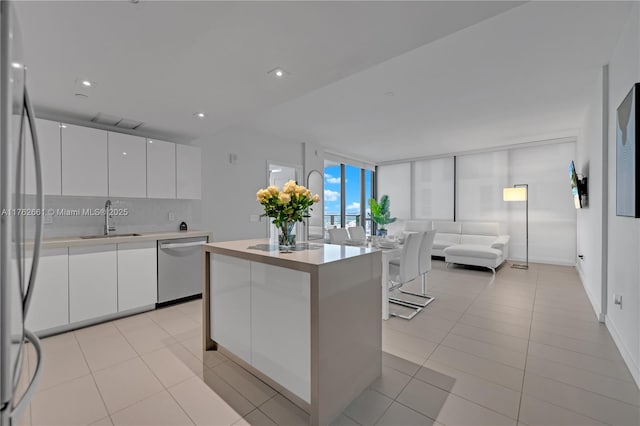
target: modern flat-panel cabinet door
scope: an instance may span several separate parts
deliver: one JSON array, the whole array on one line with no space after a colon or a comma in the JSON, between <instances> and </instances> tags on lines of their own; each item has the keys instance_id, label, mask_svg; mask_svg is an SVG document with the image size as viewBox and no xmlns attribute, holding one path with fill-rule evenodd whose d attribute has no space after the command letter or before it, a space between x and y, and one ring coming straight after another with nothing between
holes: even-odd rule
<instances>
[{"instance_id":1,"label":"modern flat-panel cabinet door","mask_svg":"<svg viewBox=\"0 0 640 426\"><path fill-rule=\"evenodd\" d=\"M109 197L121 197L142 198L146 198L146 151L145 146L146 142L145 138L120 133L108 132L108 149Z\"/></svg>"},{"instance_id":2,"label":"modern flat-panel cabinet door","mask_svg":"<svg viewBox=\"0 0 640 426\"><path fill-rule=\"evenodd\" d=\"M115 243L97 246L87 247L69 247L69 292L70 322L72 323L99 317L117 312L117 255Z\"/></svg>"},{"instance_id":3,"label":"modern flat-panel cabinet door","mask_svg":"<svg viewBox=\"0 0 640 426\"><path fill-rule=\"evenodd\" d=\"M72 125L67 125L62 129L62 195L85 196L107 196L108 192L107 149L107 131Z\"/></svg>"},{"instance_id":4,"label":"modern flat-panel cabinet door","mask_svg":"<svg viewBox=\"0 0 640 426\"><path fill-rule=\"evenodd\" d=\"M199 147L188 146L179 144L176 144L176 159L177 199L201 199L201 152Z\"/></svg>"},{"instance_id":5,"label":"modern flat-panel cabinet door","mask_svg":"<svg viewBox=\"0 0 640 426\"><path fill-rule=\"evenodd\" d=\"M146 144L147 166L147 198L155 198L176 199L176 144L154 139L148 139Z\"/></svg>"},{"instance_id":6,"label":"modern flat-panel cabinet door","mask_svg":"<svg viewBox=\"0 0 640 426\"><path fill-rule=\"evenodd\" d=\"M62 326L69 324L69 281L68 258L68 247L53 249L45 249L41 251L35 285L26 321L26 325L29 330L36 332ZM27 270L31 267L32 254L28 253L26 257Z\"/></svg>"},{"instance_id":7,"label":"modern flat-panel cabinet door","mask_svg":"<svg viewBox=\"0 0 640 426\"><path fill-rule=\"evenodd\" d=\"M120 312L144 306L154 305L157 301L157 243L155 240L136 243L122 243L117 245L118 291L118 311Z\"/></svg>"},{"instance_id":8,"label":"modern flat-panel cabinet door","mask_svg":"<svg viewBox=\"0 0 640 426\"><path fill-rule=\"evenodd\" d=\"M311 352L310 273L251 261L251 364L306 401L310 403L311 379Z\"/></svg>"},{"instance_id":9,"label":"modern flat-panel cabinet door","mask_svg":"<svg viewBox=\"0 0 640 426\"><path fill-rule=\"evenodd\" d=\"M48 195L61 195L61 132L60 123L41 119L36 119L36 126L40 151L42 167L43 187L44 193ZM26 133L27 142L25 151L26 155L25 168L25 192L28 194L36 194L35 173L35 167L33 154L33 150L30 131Z\"/></svg>"},{"instance_id":10,"label":"modern flat-panel cabinet door","mask_svg":"<svg viewBox=\"0 0 640 426\"><path fill-rule=\"evenodd\" d=\"M247 362L251 363L251 274L250 262L246 260L218 254L211 254L211 260L210 279L212 296L211 301L211 323L212 339Z\"/></svg>"}]
</instances>

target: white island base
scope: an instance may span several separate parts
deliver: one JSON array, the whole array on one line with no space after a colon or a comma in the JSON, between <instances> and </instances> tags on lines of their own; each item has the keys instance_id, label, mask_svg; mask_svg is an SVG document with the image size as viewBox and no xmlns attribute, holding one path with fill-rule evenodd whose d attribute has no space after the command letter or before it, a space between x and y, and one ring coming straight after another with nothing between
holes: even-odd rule
<instances>
[{"instance_id":1,"label":"white island base","mask_svg":"<svg viewBox=\"0 0 640 426\"><path fill-rule=\"evenodd\" d=\"M380 311L381 253L374 249L334 245L308 244L306 249L288 253L279 253L276 246L269 250L269 240L245 240L204 245L204 287L203 291L204 341L205 350L218 350L277 390L309 414L311 425L326 425L333 420L381 374L382 359Z\"/></svg>"}]
</instances>

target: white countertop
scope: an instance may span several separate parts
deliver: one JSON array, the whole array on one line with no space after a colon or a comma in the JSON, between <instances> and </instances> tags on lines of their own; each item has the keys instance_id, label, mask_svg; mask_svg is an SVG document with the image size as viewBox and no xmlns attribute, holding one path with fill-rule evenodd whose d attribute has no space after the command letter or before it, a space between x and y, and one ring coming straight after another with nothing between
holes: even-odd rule
<instances>
[{"instance_id":1,"label":"white countertop","mask_svg":"<svg viewBox=\"0 0 640 426\"><path fill-rule=\"evenodd\" d=\"M116 231L113 236L92 238L82 238L81 236L67 237L60 237L44 239L41 246L43 249L52 248L88 246L149 241L156 240L173 239L199 237L208 237L209 242L212 238L211 232L207 231L189 230L191 231L146 232L141 232L140 235L132 236L119 236ZM26 245L31 246L32 242Z\"/></svg>"},{"instance_id":2,"label":"white countertop","mask_svg":"<svg viewBox=\"0 0 640 426\"><path fill-rule=\"evenodd\" d=\"M280 253L277 244L270 244L270 239L252 239L245 240L209 243L203 246L203 250L233 256L254 259L252 260L269 259L267 263L276 264L287 267L293 263L311 266L318 266L355 257L377 252L377 248L338 245L309 242L299 242L298 246L308 244L308 248L301 249L288 253Z\"/></svg>"}]
</instances>

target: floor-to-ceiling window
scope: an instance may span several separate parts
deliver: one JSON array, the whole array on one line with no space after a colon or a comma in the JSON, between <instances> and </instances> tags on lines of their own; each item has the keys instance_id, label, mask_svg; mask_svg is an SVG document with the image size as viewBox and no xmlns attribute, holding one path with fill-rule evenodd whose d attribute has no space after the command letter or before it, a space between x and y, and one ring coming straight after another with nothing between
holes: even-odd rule
<instances>
[{"instance_id":1,"label":"floor-to-ceiling window","mask_svg":"<svg viewBox=\"0 0 640 426\"><path fill-rule=\"evenodd\" d=\"M345 164L345 191L344 195L345 203L345 227L362 226L361 207L361 168Z\"/></svg>"},{"instance_id":2,"label":"floor-to-ceiling window","mask_svg":"<svg viewBox=\"0 0 640 426\"><path fill-rule=\"evenodd\" d=\"M325 161L324 178L324 202L325 230L334 227L342 227L341 216L341 164L327 160Z\"/></svg>"},{"instance_id":3,"label":"floor-to-ceiling window","mask_svg":"<svg viewBox=\"0 0 640 426\"><path fill-rule=\"evenodd\" d=\"M373 195L373 171L369 168L338 161L326 160L324 172L324 200L325 228L363 226L369 235L371 231L371 222L368 218L368 201Z\"/></svg>"}]
</instances>

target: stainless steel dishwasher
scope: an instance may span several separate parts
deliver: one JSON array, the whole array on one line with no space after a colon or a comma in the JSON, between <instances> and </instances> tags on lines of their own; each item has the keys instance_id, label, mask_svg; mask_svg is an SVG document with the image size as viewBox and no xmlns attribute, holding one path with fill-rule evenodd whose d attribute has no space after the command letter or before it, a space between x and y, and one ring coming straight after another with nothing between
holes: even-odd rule
<instances>
[{"instance_id":1,"label":"stainless steel dishwasher","mask_svg":"<svg viewBox=\"0 0 640 426\"><path fill-rule=\"evenodd\" d=\"M161 304L202 294L202 281L203 259L201 246L207 242L207 237L191 237L158 241L158 304Z\"/></svg>"}]
</instances>

